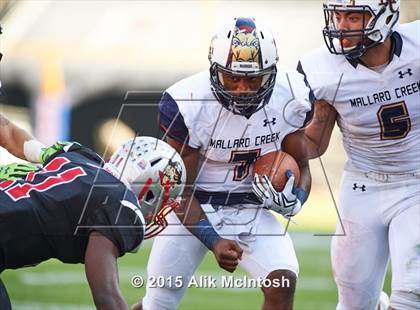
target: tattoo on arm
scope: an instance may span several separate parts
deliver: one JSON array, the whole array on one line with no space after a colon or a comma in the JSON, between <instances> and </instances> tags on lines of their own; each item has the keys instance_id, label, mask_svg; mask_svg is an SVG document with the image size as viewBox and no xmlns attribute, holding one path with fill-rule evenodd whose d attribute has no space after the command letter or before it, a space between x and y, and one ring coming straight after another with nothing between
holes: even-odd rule
<instances>
[{"instance_id":1,"label":"tattoo on arm","mask_svg":"<svg viewBox=\"0 0 420 310\"><path fill-rule=\"evenodd\" d=\"M328 104L329 103L324 102L320 102L316 108L318 110L314 114L313 120L316 122L326 122L330 117L334 117L334 115L331 109Z\"/></svg>"},{"instance_id":2,"label":"tattoo on arm","mask_svg":"<svg viewBox=\"0 0 420 310\"><path fill-rule=\"evenodd\" d=\"M315 105L314 109L315 109L313 118L309 124L305 127L304 132L305 138L307 142L308 152L308 159L312 159L321 156L326 150L328 146L334 126L337 115L337 113L334 108L330 106L327 102L322 101L318 101Z\"/></svg>"}]
</instances>

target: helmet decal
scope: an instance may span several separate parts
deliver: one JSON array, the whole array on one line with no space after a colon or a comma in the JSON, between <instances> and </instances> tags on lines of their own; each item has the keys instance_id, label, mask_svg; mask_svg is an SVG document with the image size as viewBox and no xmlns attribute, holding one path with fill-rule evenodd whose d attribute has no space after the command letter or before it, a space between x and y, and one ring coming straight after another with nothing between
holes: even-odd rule
<instances>
[{"instance_id":1,"label":"helmet decal","mask_svg":"<svg viewBox=\"0 0 420 310\"><path fill-rule=\"evenodd\" d=\"M259 40L257 36L257 32L255 24L253 20L249 18L237 18L236 23L232 37L230 52L228 57L226 66L230 68L233 62L243 62L254 63L258 69L262 68L261 61L260 44Z\"/></svg>"},{"instance_id":2,"label":"helmet decal","mask_svg":"<svg viewBox=\"0 0 420 310\"><path fill-rule=\"evenodd\" d=\"M380 3L378 4L382 5L386 5L388 2L391 12L396 13L399 9L399 2L398 4L397 0L381 0L379 1Z\"/></svg>"},{"instance_id":3,"label":"helmet decal","mask_svg":"<svg viewBox=\"0 0 420 310\"><path fill-rule=\"evenodd\" d=\"M181 184L182 174L182 167L180 163L178 162L174 162L170 159L169 162L167 166L165 167L164 171L159 171L159 176L161 185L163 186L169 183L171 187L175 186L177 184Z\"/></svg>"}]
</instances>

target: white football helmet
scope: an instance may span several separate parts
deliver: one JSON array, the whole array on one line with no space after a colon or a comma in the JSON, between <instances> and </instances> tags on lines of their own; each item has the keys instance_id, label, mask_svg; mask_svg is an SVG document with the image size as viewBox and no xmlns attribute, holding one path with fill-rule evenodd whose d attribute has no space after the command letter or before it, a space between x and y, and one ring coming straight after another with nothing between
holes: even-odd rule
<instances>
[{"instance_id":1,"label":"white football helmet","mask_svg":"<svg viewBox=\"0 0 420 310\"><path fill-rule=\"evenodd\" d=\"M356 59L360 57L370 48L384 42L392 33L394 29L398 24L400 8L400 0L328 0L323 6L325 21L326 25L323 31L324 40L330 52L334 54L341 54L351 59ZM369 12L371 16L365 27L357 30L341 30L336 28L334 17L336 11L345 12ZM359 37L360 41L358 45L350 48L345 48L342 44L342 39L346 37Z\"/></svg>"},{"instance_id":2,"label":"white football helmet","mask_svg":"<svg viewBox=\"0 0 420 310\"><path fill-rule=\"evenodd\" d=\"M217 100L227 109L235 114L239 114L248 117L261 108L269 101L274 87L276 74L276 64L278 60L276 44L273 36L269 30L251 18L235 18L227 24L222 26L213 37L210 45L208 58L210 62L210 77L212 86L212 90ZM234 95L225 88L222 73L239 77L262 77L260 86L258 90L249 95L243 96Z\"/></svg>"},{"instance_id":3,"label":"white football helmet","mask_svg":"<svg viewBox=\"0 0 420 310\"><path fill-rule=\"evenodd\" d=\"M109 162L105 164L104 168L118 178L130 189L136 194L143 214L147 224L146 230L145 239L150 238L158 234L167 226L166 215L179 206L186 180L186 169L180 155L168 144L163 141L152 137L142 136L130 140L125 143L114 153Z\"/></svg>"}]
</instances>

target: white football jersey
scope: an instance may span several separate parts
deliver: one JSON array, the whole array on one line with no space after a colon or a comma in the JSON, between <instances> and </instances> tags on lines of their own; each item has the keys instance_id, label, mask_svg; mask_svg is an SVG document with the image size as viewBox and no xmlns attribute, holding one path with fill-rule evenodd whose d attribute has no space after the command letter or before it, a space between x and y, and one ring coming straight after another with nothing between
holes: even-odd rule
<instances>
[{"instance_id":1,"label":"white football jersey","mask_svg":"<svg viewBox=\"0 0 420 310\"><path fill-rule=\"evenodd\" d=\"M332 104L338 113L337 123L342 133L344 146L347 153L350 165L364 171L371 171L387 173L395 173L418 172L420 168L420 141L419 137L420 111L420 22L416 21L408 24L400 25L392 35L393 46L391 62L381 71L376 72L355 61L351 62L341 55L331 55L325 47L320 48L305 56L298 65L298 71L305 74L317 100L324 100Z\"/></svg>"},{"instance_id":2,"label":"white football jersey","mask_svg":"<svg viewBox=\"0 0 420 310\"><path fill-rule=\"evenodd\" d=\"M270 100L264 108L256 112L248 118L240 115L236 115L224 108L214 97L211 88L209 72L205 71L180 81L169 88L163 96L160 105L160 124L169 137L185 143L192 148L200 149L200 166L196 184L198 190L197 194L201 203L208 202L223 204L235 204L243 202L240 195L251 191L252 171L252 165L256 158L269 152L281 149L281 143L285 136L301 128L310 114L312 106L308 99L309 89L306 85L302 75L295 72L290 73L282 72L277 73L276 83ZM207 192L211 192L213 197L211 201L206 199ZM231 198L227 203L225 197Z\"/></svg>"}]
</instances>

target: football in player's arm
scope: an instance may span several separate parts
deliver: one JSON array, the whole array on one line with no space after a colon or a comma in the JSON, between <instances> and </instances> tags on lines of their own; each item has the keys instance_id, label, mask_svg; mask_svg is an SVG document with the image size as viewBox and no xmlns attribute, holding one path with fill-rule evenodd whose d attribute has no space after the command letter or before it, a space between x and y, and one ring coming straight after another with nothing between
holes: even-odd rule
<instances>
[{"instance_id":1,"label":"football in player's arm","mask_svg":"<svg viewBox=\"0 0 420 310\"><path fill-rule=\"evenodd\" d=\"M178 205L176 199L183 191L183 164L179 155L166 143L150 137L137 137L122 145L109 162L104 164L99 155L77 143L58 143L42 151L43 167L32 170L28 167L25 179L12 178L3 180L0 184L0 233L0 247L3 254L0 258L0 272L6 269L15 269L30 265L34 265L51 258L55 258L65 263L84 263L86 275L95 305L99 309L129 309L120 292L118 281L117 258L128 252L136 252L143 239L151 236L149 228L156 234L156 228L164 219L162 212L166 214L169 208L174 208ZM178 164L178 177L175 182L168 176L165 184L160 180L169 162ZM0 309L11 309L10 301L4 285L0 282ZM146 197L140 196L140 191L149 192L152 187L154 194L167 197L164 201L148 201ZM160 164L151 166L149 157L160 158ZM144 208L139 205L139 201L144 204ZM146 182L151 188L145 187ZM39 191L40 184L43 190Z\"/></svg>"},{"instance_id":2,"label":"football in player's arm","mask_svg":"<svg viewBox=\"0 0 420 310\"><path fill-rule=\"evenodd\" d=\"M295 159L298 164L300 172L300 180L297 186L295 184L295 177L290 170L286 171L287 181L282 191L276 191L267 176L261 176L255 175L253 183L253 192L263 207L278 213L287 219L289 219L299 213L307 199L311 188L311 175L309 167L307 150L304 137L304 133L301 129L287 135L282 142L281 150L289 154Z\"/></svg>"}]
</instances>

